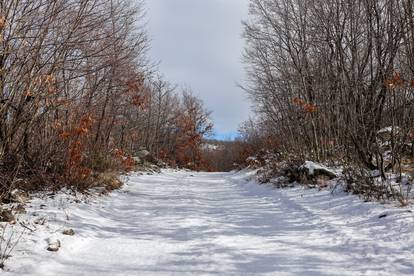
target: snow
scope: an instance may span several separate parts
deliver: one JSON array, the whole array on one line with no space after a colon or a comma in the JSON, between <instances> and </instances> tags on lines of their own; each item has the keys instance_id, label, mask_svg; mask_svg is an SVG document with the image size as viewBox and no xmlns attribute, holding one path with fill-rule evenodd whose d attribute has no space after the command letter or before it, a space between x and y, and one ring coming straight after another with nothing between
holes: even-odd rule
<instances>
[{"instance_id":1,"label":"snow","mask_svg":"<svg viewBox=\"0 0 414 276\"><path fill-rule=\"evenodd\" d=\"M414 217L411 209L364 202L358 198L344 193L298 187L286 189L275 189L270 185L259 185L252 179L255 171L247 171L228 173L197 173L186 171L163 170L161 174L153 175L134 174L129 176L123 189L105 197L80 198L63 192L53 197L32 199L27 215L21 217L34 232L27 231L12 253L13 257L6 264L4 275L212 275L412 275L414 271ZM46 250L49 240L60 240L61 246L58 252L50 252ZM74 228L75 236L65 236L60 233L66 228ZM47 218L46 225L34 225L33 219ZM22 231L21 227L16 226L16 231ZM82 203L76 203L74 199L80 199Z\"/></svg>"},{"instance_id":2,"label":"snow","mask_svg":"<svg viewBox=\"0 0 414 276\"><path fill-rule=\"evenodd\" d=\"M206 143L205 142L202 146L202 149L206 151L216 151L223 150L224 148L223 146L214 144Z\"/></svg>"},{"instance_id":3,"label":"snow","mask_svg":"<svg viewBox=\"0 0 414 276\"><path fill-rule=\"evenodd\" d=\"M338 175L338 172L337 172L332 169L330 169L320 164L315 163L311 161L306 161L302 167L307 169L309 173L309 175L313 175L316 169L317 170L321 170L330 172L335 175Z\"/></svg>"},{"instance_id":4,"label":"snow","mask_svg":"<svg viewBox=\"0 0 414 276\"><path fill-rule=\"evenodd\" d=\"M386 127L381 129L377 132L377 134L390 133L394 131L392 130L397 131L399 130L399 128L397 127L388 126L390 127Z\"/></svg>"}]
</instances>

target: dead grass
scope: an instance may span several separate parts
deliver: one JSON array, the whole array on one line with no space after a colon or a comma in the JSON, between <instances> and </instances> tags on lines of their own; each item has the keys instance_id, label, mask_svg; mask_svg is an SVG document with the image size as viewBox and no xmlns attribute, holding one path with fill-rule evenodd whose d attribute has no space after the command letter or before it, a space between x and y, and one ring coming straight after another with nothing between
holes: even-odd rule
<instances>
[{"instance_id":1,"label":"dead grass","mask_svg":"<svg viewBox=\"0 0 414 276\"><path fill-rule=\"evenodd\" d=\"M107 172L103 173L100 173L95 176L93 187L100 187L104 188L107 193L111 192L118 189L122 188L123 184L120 180L118 174L115 172Z\"/></svg>"}]
</instances>

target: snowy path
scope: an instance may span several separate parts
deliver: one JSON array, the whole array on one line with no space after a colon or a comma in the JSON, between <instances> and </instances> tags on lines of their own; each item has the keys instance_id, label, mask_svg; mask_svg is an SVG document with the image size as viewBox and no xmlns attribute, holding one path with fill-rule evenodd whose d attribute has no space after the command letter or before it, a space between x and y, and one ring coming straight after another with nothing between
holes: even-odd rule
<instances>
[{"instance_id":1,"label":"snowy path","mask_svg":"<svg viewBox=\"0 0 414 276\"><path fill-rule=\"evenodd\" d=\"M21 243L9 264L9 275L201 275L397 275L414 273L414 216L409 210L386 207L372 203L363 203L355 197L346 195L333 196L327 191L305 190L301 188L278 190L243 181L243 174L216 174L164 171L162 175L146 176L131 176L126 187L121 191L87 204L70 204L60 203L54 198L55 208L45 211L49 218L53 218L47 231L59 231L64 227L73 227L77 234L73 237L58 236L62 243L61 251L54 253L45 251L44 231L32 234ZM69 221L64 220L61 208L65 208ZM387 217L380 219L378 215L387 212ZM32 203L34 210L39 202Z\"/></svg>"}]
</instances>

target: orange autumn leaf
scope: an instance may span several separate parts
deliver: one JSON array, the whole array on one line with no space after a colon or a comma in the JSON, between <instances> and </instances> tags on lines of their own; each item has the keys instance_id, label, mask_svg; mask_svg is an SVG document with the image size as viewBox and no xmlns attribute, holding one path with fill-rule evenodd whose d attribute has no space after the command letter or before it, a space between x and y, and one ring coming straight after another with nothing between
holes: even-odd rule
<instances>
[{"instance_id":1,"label":"orange autumn leaf","mask_svg":"<svg viewBox=\"0 0 414 276\"><path fill-rule=\"evenodd\" d=\"M317 109L316 105L309 103L308 103L304 105L304 108L305 112L310 113L314 113L318 110Z\"/></svg>"},{"instance_id":2,"label":"orange autumn leaf","mask_svg":"<svg viewBox=\"0 0 414 276\"><path fill-rule=\"evenodd\" d=\"M6 19L4 17L0 17L0 29L4 28L6 24Z\"/></svg>"},{"instance_id":3,"label":"orange autumn leaf","mask_svg":"<svg viewBox=\"0 0 414 276\"><path fill-rule=\"evenodd\" d=\"M296 98L293 99L293 103L296 105L301 106L305 104L305 102L301 99L296 97Z\"/></svg>"},{"instance_id":4,"label":"orange autumn leaf","mask_svg":"<svg viewBox=\"0 0 414 276\"><path fill-rule=\"evenodd\" d=\"M64 131L59 134L59 138L64 140L65 139L69 138L71 135L71 133L67 131Z\"/></svg>"}]
</instances>

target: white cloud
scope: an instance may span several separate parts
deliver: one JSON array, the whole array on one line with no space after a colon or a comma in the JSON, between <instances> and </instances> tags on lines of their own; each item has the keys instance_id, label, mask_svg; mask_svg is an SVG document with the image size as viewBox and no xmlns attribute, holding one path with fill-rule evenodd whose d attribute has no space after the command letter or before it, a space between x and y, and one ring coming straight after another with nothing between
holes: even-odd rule
<instances>
[{"instance_id":1,"label":"white cloud","mask_svg":"<svg viewBox=\"0 0 414 276\"><path fill-rule=\"evenodd\" d=\"M244 43L241 37L242 31L241 21L247 18L248 0L147 0L147 9L149 33L152 40L152 46L151 55L153 59L161 61L160 70L171 82L191 86L196 94L203 100L209 110L213 110L213 118L215 122L215 128L218 133L236 132L239 124L250 115L250 105L245 94L237 85L245 79L241 59Z\"/></svg>"}]
</instances>

